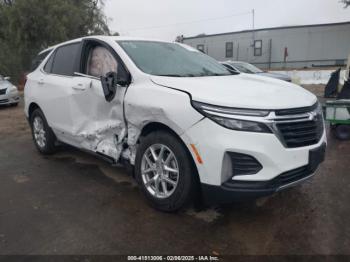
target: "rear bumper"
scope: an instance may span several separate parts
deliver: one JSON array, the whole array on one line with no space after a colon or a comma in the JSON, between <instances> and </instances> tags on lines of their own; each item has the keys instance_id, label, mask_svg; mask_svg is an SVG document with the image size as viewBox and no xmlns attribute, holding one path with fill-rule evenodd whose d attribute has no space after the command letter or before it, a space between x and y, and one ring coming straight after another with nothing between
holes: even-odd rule
<instances>
[{"instance_id":1,"label":"rear bumper","mask_svg":"<svg viewBox=\"0 0 350 262\"><path fill-rule=\"evenodd\" d=\"M305 166L285 172L271 180L265 181L245 181L231 180L224 183L220 186L209 185L207 184L201 184L203 199L205 203L210 204L230 203L233 202L250 200L270 195L283 190L297 185L313 177L320 164L324 161L326 144L321 145L323 146L310 151L309 164Z\"/></svg>"}]
</instances>

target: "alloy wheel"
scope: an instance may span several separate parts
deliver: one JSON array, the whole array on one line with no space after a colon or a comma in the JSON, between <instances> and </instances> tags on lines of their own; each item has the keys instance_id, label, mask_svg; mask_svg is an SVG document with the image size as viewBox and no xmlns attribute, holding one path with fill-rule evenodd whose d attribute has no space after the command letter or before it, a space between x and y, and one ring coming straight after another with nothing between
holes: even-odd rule
<instances>
[{"instance_id":1,"label":"alloy wheel","mask_svg":"<svg viewBox=\"0 0 350 262\"><path fill-rule=\"evenodd\" d=\"M37 115L34 119L33 124L33 131L35 140L37 144L40 148L44 148L46 144L46 133L44 128L44 124L42 118L38 116Z\"/></svg>"},{"instance_id":2,"label":"alloy wheel","mask_svg":"<svg viewBox=\"0 0 350 262\"><path fill-rule=\"evenodd\" d=\"M142 158L141 166L141 170L142 180L148 192L155 197L160 199L164 199L170 197L175 191L179 181L179 166L176 157L172 151L166 146L162 144L154 144L147 148Z\"/></svg>"}]
</instances>

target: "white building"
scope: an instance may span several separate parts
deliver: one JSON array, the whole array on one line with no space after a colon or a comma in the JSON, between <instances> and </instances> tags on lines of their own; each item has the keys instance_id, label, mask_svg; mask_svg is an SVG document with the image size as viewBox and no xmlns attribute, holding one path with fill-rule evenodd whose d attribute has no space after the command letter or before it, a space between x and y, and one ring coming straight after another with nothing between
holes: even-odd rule
<instances>
[{"instance_id":1,"label":"white building","mask_svg":"<svg viewBox=\"0 0 350 262\"><path fill-rule=\"evenodd\" d=\"M203 35L191 37L184 37L183 42L201 50L211 56L220 61L231 60L245 61L256 65L262 68L304 68L334 66L345 66L350 50L350 22L326 24L269 28L209 35Z\"/></svg>"}]
</instances>

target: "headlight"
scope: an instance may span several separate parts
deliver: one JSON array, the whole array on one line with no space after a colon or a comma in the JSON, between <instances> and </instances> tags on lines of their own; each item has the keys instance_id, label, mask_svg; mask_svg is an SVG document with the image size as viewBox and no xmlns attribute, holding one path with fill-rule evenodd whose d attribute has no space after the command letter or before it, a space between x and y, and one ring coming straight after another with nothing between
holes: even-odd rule
<instances>
[{"instance_id":1,"label":"headlight","mask_svg":"<svg viewBox=\"0 0 350 262\"><path fill-rule=\"evenodd\" d=\"M268 115L270 111L266 110L246 109L237 108L233 108L218 106L211 105L194 101L192 101L193 106L198 110L202 111L205 113L217 113L233 115L250 116L254 116L263 117Z\"/></svg>"},{"instance_id":2,"label":"headlight","mask_svg":"<svg viewBox=\"0 0 350 262\"><path fill-rule=\"evenodd\" d=\"M234 116L258 116L260 117L269 115L269 111L264 110L244 109L230 108L210 105L198 102L192 102L193 107L199 111L202 114L218 124L226 128L233 130L252 132L269 133L273 133L265 124L257 122L239 119L234 119ZM222 116L223 115L230 115L230 118Z\"/></svg>"},{"instance_id":3,"label":"headlight","mask_svg":"<svg viewBox=\"0 0 350 262\"><path fill-rule=\"evenodd\" d=\"M264 124L256 122L242 120L232 119L214 116L213 115L210 119L224 127L228 128L229 129L243 131L252 132L271 133L271 130Z\"/></svg>"},{"instance_id":4,"label":"headlight","mask_svg":"<svg viewBox=\"0 0 350 262\"><path fill-rule=\"evenodd\" d=\"M9 89L10 94L11 93L14 93L18 91L17 87L15 86L11 86Z\"/></svg>"}]
</instances>

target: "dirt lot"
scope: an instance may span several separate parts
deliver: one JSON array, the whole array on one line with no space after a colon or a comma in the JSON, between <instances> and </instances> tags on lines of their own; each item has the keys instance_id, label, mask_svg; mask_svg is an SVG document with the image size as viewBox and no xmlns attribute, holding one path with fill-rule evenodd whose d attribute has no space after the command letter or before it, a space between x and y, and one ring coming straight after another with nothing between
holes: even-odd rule
<instances>
[{"instance_id":1,"label":"dirt lot","mask_svg":"<svg viewBox=\"0 0 350 262\"><path fill-rule=\"evenodd\" d=\"M324 89L325 89L324 85L319 85L315 84L313 85L309 85L305 86L306 89L313 93L317 96L321 98L321 101L324 94Z\"/></svg>"},{"instance_id":2,"label":"dirt lot","mask_svg":"<svg viewBox=\"0 0 350 262\"><path fill-rule=\"evenodd\" d=\"M148 206L133 181L122 167L113 167L87 154L68 147L52 156L45 157L38 154L31 139L30 133L21 105L17 108L0 107L0 254L251 254L350 254L350 210L349 206L350 192L350 142L338 142L330 136L326 162L322 165L314 179L300 186L254 202L207 209L199 212L191 209L177 214L166 214L158 212Z\"/></svg>"}]
</instances>

